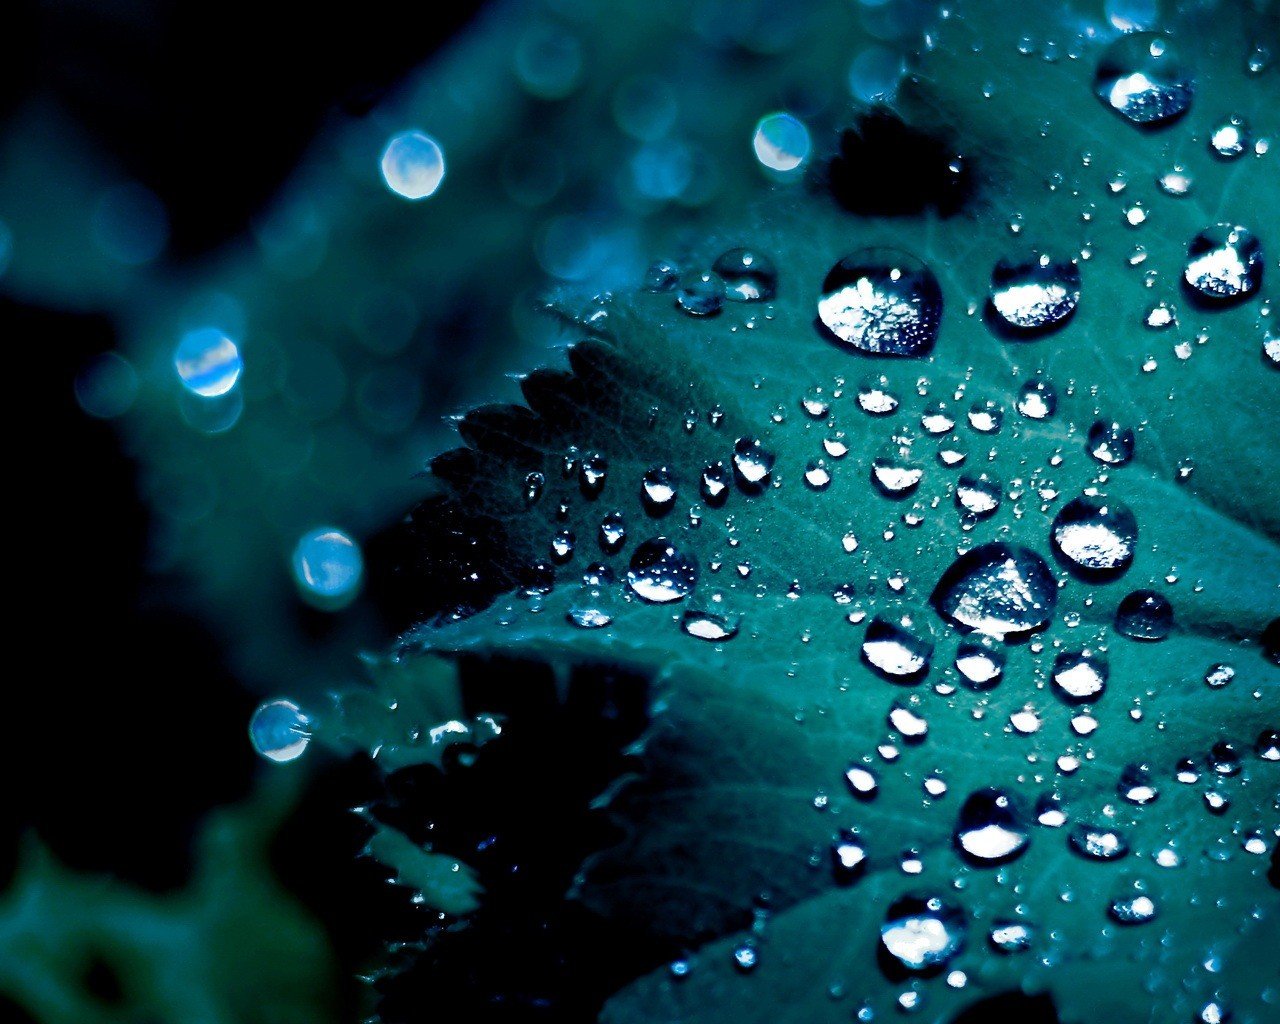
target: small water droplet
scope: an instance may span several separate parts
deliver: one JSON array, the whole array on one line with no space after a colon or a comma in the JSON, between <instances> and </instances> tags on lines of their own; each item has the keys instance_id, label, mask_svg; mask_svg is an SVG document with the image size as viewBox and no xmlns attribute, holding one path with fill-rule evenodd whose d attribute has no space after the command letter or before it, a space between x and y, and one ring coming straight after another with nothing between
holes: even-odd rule
<instances>
[{"instance_id":1,"label":"small water droplet","mask_svg":"<svg viewBox=\"0 0 1280 1024\"><path fill-rule=\"evenodd\" d=\"M1115 860L1124 857L1129 851L1129 845L1122 833L1112 827L1103 825L1092 825L1081 823L1072 828L1069 834L1070 847L1085 858L1095 860Z\"/></svg>"},{"instance_id":2,"label":"small water droplet","mask_svg":"<svg viewBox=\"0 0 1280 1024\"><path fill-rule=\"evenodd\" d=\"M737 636L739 629L739 620L735 617L706 611L689 609L684 612L681 621L681 629L688 635L711 642L720 642L729 640Z\"/></svg>"},{"instance_id":3,"label":"small water droplet","mask_svg":"<svg viewBox=\"0 0 1280 1024\"><path fill-rule=\"evenodd\" d=\"M771 451L763 447L759 440L750 438L739 438L735 443L732 459L734 476L741 488L748 493L759 493L766 489L771 481L775 457Z\"/></svg>"},{"instance_id":4,"label":"small water droplet","mask_svg":"<svg viewBox=\"0 0 1280 1024\"><path fill-rule=\"evenodd\" d=\"M1087 448L1092 457L1099 462L1111 466L1123 465L1132 459L1136 444L1134 431L1118 423L1098 420L1090 428L1087 440Z\"/></svg>"},{"instance_id":5,"label":"small water droplet","mask_svg":"<svg viewBox=\"0 0 1280 1024\"><path fill-rule=\"evenodd\" d=\"M1115 625L1118 632L1127 637L1138 640L1158 641L1166 638L1173 628L1174 614L1172 604L1162 595L1152 590L1138 590L1127 595L1118 605L1115 618Z\"/></svg>"},{"instance_id":6,"label":"small water droplet","mask_svg":"<svg viewBox=\"0 0 1280 1024\"><path fill-rule=\"evenodd\" d=\"M732 301L745 302L768 301L776 295L778 275L772 260L758 251L747 248L733 248L721 254L715 262L712 269L722 280L726 289L725 296Z\"/></svg>"},{"instance_id":7,"label":"small water droplet","mask_svg":"<svg viewBox=\"0 0 1280 1024\"><path fill-rule=\"evenodd\" d=\"M1106 688L1109 671L1107 662L1099 655L1085 649L1084 651L1066 651L1059 653L1055 659L1052 672L1053 685L1058 694L1069 703L1083 703L1095 701L1102 696Z\"/></svg>"}]
</instances>

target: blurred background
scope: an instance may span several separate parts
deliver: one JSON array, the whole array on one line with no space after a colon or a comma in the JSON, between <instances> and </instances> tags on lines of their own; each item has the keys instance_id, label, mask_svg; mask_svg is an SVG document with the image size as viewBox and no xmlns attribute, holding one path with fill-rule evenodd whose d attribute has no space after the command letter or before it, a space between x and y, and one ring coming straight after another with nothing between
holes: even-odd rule
<instances>
[{"instance_id":1,"label":"blurred background","mask_svg":"<svg viewBox=\"0 0 1280 1024\"><path fill-rule=\"evenodd\" d=\"M10 8L0 80L0 332L13 359L15 548L18 656L9 674L8 796L0 848L0 1019L20 1021L317 1021L361 1019L371 1006L358 974L399 934L415 934L411 907L358 852L366 837L350 811L374 786L368 763L315 758L281 769L255 757L246 724L264 698L287 697L306 707L363 677L357 654L380 648L434 603L398 573L394 525L430 488L419 472L452 439L448 415L518 394L504 374L536 366L557 338L537 309L539 297L635 284L655 257L677 259L706 222L739 209L762 180L792 188L834 143L851 107L890 97L933 6L914 0L854 4L800 0L691 0L666 4L572 0L402 5L374 1L338 12L152 0L23 0ZM816 87L811 64L849 68Z\"/></svg>"}]
</instances>

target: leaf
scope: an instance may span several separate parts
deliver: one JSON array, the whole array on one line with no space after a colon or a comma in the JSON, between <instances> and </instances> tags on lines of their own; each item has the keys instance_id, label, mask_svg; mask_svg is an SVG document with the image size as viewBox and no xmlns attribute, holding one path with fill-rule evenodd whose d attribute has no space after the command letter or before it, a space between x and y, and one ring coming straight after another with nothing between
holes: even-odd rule
<instances>
[{"instance_id":1,"label":"leaf","mask_svg":"<svg viewBox=\"0 0 1280 1024\"><path fill-rule=\"evenodd\" d=\"M77 874L61 866L35 839L26 844L16 877L0 904L0 990L47 1024L87 1024L125 1020L181 1020L204 1024L280 1023L330 1020L334 999L327 980L334 976L327 943L321 928L279 886L267 868L266 846L290 799L281 791L266 791L244 806L216 811L207 818L199 843L197 871L187 890L157 896L109 878ZM97 970L113 979L106 994L85 986Z\"/></svg>"},{"instance_id":2,"label":"leaf","mask_svg":"<svg viewBox=\"0 0 1280 1024\"><path fill-rule=\"evenodd\" d=\"M458 423L466 448L435 459L432 472L452 489L414 514L419 539L436 519L463 525L466 544L424 548L424 587L462 571L477 585L456 606L465 619L422 627L398 656L498 653L563 665L611 659L651 675L656 707L638 778L608 795L627 838L585 865L577 897L631 928L701 951L687 980L662 971L616 996L606 1020L848 1019L851 1000L888 1013L903 988L876 968L876 941L888 902L917 888L955 898L970 924L964 988L918 978L926 1019L942 1019L973 999L1011 989L1051 993L1064 1022L1096 1018L1110 1008L1150 1020L1184 1019L1221 991L1240 1019L1262 1021L1273 993L1259 952L1276 929L1277 900L1262 857L1241 850L1245 839L1275 845L1275 766L1251 752L1276 719L1277 669L1261 638L1280 610L1280 477L1270 445L1279 379L1259 351L1271 314L1265 300L1208 310L1179 290L1188 240L1217 220L1247 223L1270 253L1280 241L1280 197L1265 185L1269 157L1219 162L1204 145L1209 126L1234 111L1262 138L1277 134L1273 68L1253 76L1244 67L1251 43L1276 37L1273 9L1186 10L1170 20L1174 39L1194 50L1197 94L1189 115L1173 126L1143 133L1093 98L1092 71L1112 33L1089 10L1059 7L1016 16L1006 9L963 4L950 12L893 115L927 139L949 125L976 185L957 212L852 217L821 192L779 188L760 198L748 231L730 219L693 252L695 268L733 245L750 244L781 268L777 299L760 307L730 303L715 320L678 313L669 294L615 294L565 315L569 370L541 370L521 380L527 407L482 407ZM1058 564L1056 614L1043 634L1004 645L1008 663L999 686L979 694L961 686L952 660L962 635L928 608L929 593L960 552L993 542L1021 545L1051 559L1050 524L1067 501L1089 491L1131 507L1140 530L1132 566L1114 579L1085 578ZM845 252L875 245L910 250L938 275L945 303L937 348L924 359L872 359L827 341L812 323L823 277ZM969 865L952 846L958 809L970 792L995 785L1025 809L1057 790L1071 823L1116 822L1133 851L1117 864L1091 863L1070 850L1064 831L1033 825L1026 855L997 870ZM1081 261L1083 296L1073 318L1051 335L1015 342L996 335L981 317L995 260L1033 241ZM637 602L623 585L573 583L587 562L603 561L622 577L637 544L661 534L700 565L700 582L676 610ZM938 399L950 406L973 468L1002 482L1000 510L976 521L955 510L957 470L940 466L920 417ZM906 612L934 645L926 682L894 686L859 658L869 622ZM777 460L764 494L734 490L723 509L700 501L697 484L705 465L730 462L736 438L757 439ZM1106 655L1110 686L1094 706L1095 732L1051 692L1055 656L1084 648ZM1169 596L1177 630L1155 644L1118 635L1112 621L1121 598L1145 587ZM895 501L871 485L872 459L887 442L906 442L925 470L917 490ZM848 891L834 884L827 848L843 828L856 828L868 847L867 878ZM1109 468L1089 457L1085 434L1100 417L1136 430L1135 461ZM983 929L1000 914L1018 914L1037 929L1032 953L1002 959L985 950ZM681 631L684 608L742 618L737 637L713 645ZM1107 918L1107 904L1141 885L1160 909L1156 922L1125 928ZM1057 415L1037 422L1015 412L1020 385L1039 378L1057 386ZM680 496L666 515L641 506L640 477L657 466L674 474ZM1150 806L1132 806L1117 793L1122 771L1147 764L1162 795ZM872 373L901 401L887 418L861 412L854 397ZM862 804L843 788L851 761L868 762L882 776L878 798ZM595 545L602 518L618 510L628 523L625 549L609 557ZM885 718L897 702L928 721L928 737L912 745ZM574 553L550 593L540 594L560 531L574 535ZM1164 196L1154 182L1178 162L1197 180L1192 197ZM969 430L964 413L987 400L1004 413L997 434ZM579 466L594 453L609 463L602 493L579 487ZM1152 304L1177 304L1178 326L1160 333L1143 326ZM1239 774L1219 777L1204 767L1212 750L1241 752ZM761 966L743 975L729 951L758 941ZM1176 784L1172 766L1185 757L1202 766L1198 785ZM824 490L805 485L808 463L823 458L832 479ZM1232 684L1211 689L1203 677L1218 662L1235 668ZM1030 736L1008 723L1030 704L1042 722ZM612 618L601 630L572 625L584 608ZM817 387L829 410L817 419L800 407ZM919 878L899 871L907 847L925 862ZM1205 789L1230 796L1223 815L1205 809ZM1166 870L1153 858L1171 844L1184 866ZM1135 230L1124 213L1139 199L1150 216ZM1025 35L1057 60L1022 56ZM838 435L848 455L824 454L824 442ZM942 779L947 795L927 796L923 782Z\"/></svg>"}]
</instances>

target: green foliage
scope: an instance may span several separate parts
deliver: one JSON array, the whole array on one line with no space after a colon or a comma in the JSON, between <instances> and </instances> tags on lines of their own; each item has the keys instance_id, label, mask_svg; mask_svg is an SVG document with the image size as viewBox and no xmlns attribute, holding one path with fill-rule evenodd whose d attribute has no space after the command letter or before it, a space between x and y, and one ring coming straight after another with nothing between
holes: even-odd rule
<instances>
[{"instance_id":1,"label":"green foliage","mask_svg":"<svg viewBox=\"0 0 1280 1024\"><path fill-rule=\"evenodd\" d=\"M468 452L435 463L463 510L502 523L514 564L548 558L553 532L572 529L578 551L550 595L504 598L470 620L421 629L414 641L435 655L502 654L566 665L607 659L646 671L655 683L655 712L639 777L609 796L626 838L585 865L575 897L644 933L664 936L696 952L687 978L660 971L614 997L606 1020L846 1020L862 1000L884 1015L905 989L924 995L919 1020L942 1020L982 996L1011 990L1052 993L1063 1020L1183 1020L1219 996L1241 1020L1262 1022L1274 1014L1278 898L1264 860L1241 846L1255 830L1275 844L1277 767L1250 753L1261 730L1275 727L1279 671L1261 652L1261 631L1280 609L1280 477L1272 448L1278 377L1259 352L1272 313L1264 300L1206 312L1178 290L1188 240L1212 222L1244 223L1263 239L1272 271L1280 224L1272 156L1221 162L1207 151L1208 128L1234 112L1261 137L1276 138L1275 68L1253 76L1244 67L1251 42L1276 40L1275 11L1242 6L1178 13L1167 26L1195 59L1197 92L1190 115L1170 128L1140 132L1093 98L1091 73L1108 34L1089 10L968 5L952 10L894 109L909 123L932 133L949 126L981 185L956 216L859 217L843 212L819 190L773 189L693 247L690 265L708 266L720 250L745 243L772 256L781 271L776 302L728 307L713 321L677 313L670 294L620 294L565 312L569 370L541 370L522 381L528 409L482 407L459 423ZM1119 581L1087 582L1062 570L1056 620L1035 642L1009 645L1004 681L985 694L958 687L952 659L959 636L925 607L930 590L959 551L999 539L1049 553L1049 524L1062 504L1089 488L1129 505L1140 526L1135 562ZM938 348L925 360L869 359L824 341L812 324L823 275L848 250L880 244L911 250L938 274L946 303ZM951 846L958 808L970 791L994 784L1026 806L1056 790L1072 822L1110 821L1127 834L1133 852L1105 865L1069 852L1065 831L1036 826L1026 855L1001 869L972 867ZM686 606L743 617L738 637L711 645L679 629L680 612L570 581L591 560L602 515L625 513L628 545L611 563L621 576L637 542L662 534L699 561L702 578ZM1046 339L1004 341L981 318L994 261L1035 244L1082 262L1083 298L1072 321ZM888 982L875 965L879 928L889 901L920 890L960 904L970 923L962 989L939 978ZM990 519L969 522L955 510L956 470L943 468L917 424L926 404L949 404L970 447L966 466L1003 480L1005 501ZM904 610L936 643L927 684L909 689L886 682L858 658L867 619ZM1056 652L1087 647L1105 653L1112 671L1093 734L1079 735L1047 684ZM736 437L759 438L777 457L773 486L756 497L735 491L722 511L695 499L702 467L729 458ZM1166 593L1176 608L1177 631L1157 644L1119 637L1111 622L1120 598L1144 586ZM870 484L870 461L885 442L907 439L926 470L918 490L897 501ZM1089 458L1084 433L1100 417L1137 429L1136 461L1110 469ZM847 890L833 883L827 857L832 838L855 826L869 849L867 876ZM1240 773L1178 785L1172 767L1225 741L1243 753ZM639 506L640 476L658 464L672 469L682 490L674 512L653 522ZM1016 915L1037 929L1031 952L1002 958L984 947L987 927ZM1058 414L1040 423L1014 413L1020 384L1041 375L1058 387ZM889 418L866 415L853 400L861 377L883 372L902 404ZM1120 799L1117 780L1128 764L1150 765L1162 795L1143 808ZM609 460L605 491L590 501L561 467L591 452ZM883 778L877 800L859 804L842 787L845 766L867 756ZM1160 910L1155 922L1127 928L1108 919L1110 900L1148 892ZM885 722L895 700L906 703L930 723L924 742L906 745ZM968 431L963 414L978 399L1005 410L999 434ZM1197 182L1189 197L1162 195L1155 180L1180 163ZM1157 333L1142 322L1160 300L1178 306L1178 325ZM585 631L570 621L581 607L606 608L613 624ZM818 492L801 479L808 462L825 457L833 482ZM1043 722L1030 736L1009 727L1009 716L1031 705ZM745 942L759 946L759 967L743 973L730 954ZM1236 668L1232 684L1212 690L1202 678L1215 662ZM831 408L823 419L806 415L799 401L818 387ZM898 866L905 848L919 852L925 872L907 877ZM1231 799L1225 814L1210 814L1202 797L1212 787ZM824 457L822 440L840 432L849 455ZM527 475L545 476L542 499L528 508ZM1135 229L1124 212L1139 201L1150 215ZM949 792L931 799L921 784L936 774ZM1169 846L1181 866L1160 867L1154 856ZM878 744L899 746L895 761L875 757ZM852 605L831 600L848 583ZM835 73L814 60L806 74Z\"/></svg>"}]
</instances>

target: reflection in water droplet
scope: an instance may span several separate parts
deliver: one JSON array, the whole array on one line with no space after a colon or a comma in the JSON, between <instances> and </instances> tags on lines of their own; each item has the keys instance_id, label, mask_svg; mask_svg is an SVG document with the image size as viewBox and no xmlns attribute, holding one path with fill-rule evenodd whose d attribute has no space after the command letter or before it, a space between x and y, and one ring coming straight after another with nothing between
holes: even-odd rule
<instances>
[{"instance_id":1,"label":"reflection in water droplet","mask_svg":"<svg viewBox=\"0 0 1280 1024\"><path fill-rule=\"evenodd\" d=\"M1105 690L1109 671L1107 663L1101 656L1086 650L1073 652L1067 651L1061 652L1055 659L1052 672L1053 684L1059 695L1069 703L1083 703L1093 701L1101 697Z\"/></svg>"},{"instance_id":2,"label":"reflection in water droplet","mask_svg":"<svg viewBox=\"0 0 1280 1024\"><path fill-rule=\"evenodd\" d=\"M721 310L725 294L724 282L715 274L707 272L701 273L691 272L680 279L675 301L678 308L690 316L699 317L709 317L718 314Z\"/></svg>"},{"instance_id":3,"label":"reflection in water droplet","mask_svg":"<svg viewBox=\"0 0 1280 1024\"><path fill-rule=\"evenodd\" d=\"M886 415L895 411L899 404L899 398L894 392L888 378L883 373L865 377L858 387L857 400L859 407L864 411L873 415Z\"/></svg>"},{"instance_id":4,"label":"reflection in water droplet","mask_svg":"<svg viewBox=\"0 0 1280 1024\"><path fill-rule=\"evenodd\" d=\"M1051 622L1057 597L1056 581L1042 557L1031 549L1019 546L994 543L976 548L959 557L944 573L931 595L931 602L942 618L999 640L1040 630Z\"/></svg>"},{"instance_id":5,"label":"reflection in water droplet","mask_svg":"<svg viewBox=\"0 0 1280 1024\"><path fill-rule=\"evenodd\" d=\"M1002 486L999 480L985 473L966 473L961 476L956 486L955 497L957 506L975 517L985 517L991 515L999 508L1002 497Z\"/></svg>"},{"instance_id":6,"label":"reflection in water droplet","mask_svg":"<svg viewBox=\"0 0 1280 1024\"><path fill-rule=\"evenodd\" d=\"M1035 379L1024 383L1020 391L1016 406L1019 414L1028 419L1043 420L1052 416L1056 410L1057 396L1052 384L1045 380Z\"/></svg>"},{"instance_id":7,"label":"reflection in water droplet","mask_svg":"<svg viewBox=\"0 0 1280 1024\"><path fill-rule=\"evenodd\" d=\"M632 555L626 579L629 586L642 600L652 603L667 603L687 597L694 589L699 574L695 560L676 549L665 537L655 537L640 544Z\"/></svg>"},{"instance_id":8,"label":"reflection in water droplet","mask_svg":"<svg viewBox=\"0 0 1280 1024\"><path fill-rule=\"evenodd\" d=\"M778 276L776 267L768 256L748 248L734 248L723 253L715 262L712 269L722 280L726 288L726 296L729 300L744 302L767 301L773 298L776 293Z\"/></svg>"},{"instance_id":9,"label":"reflection in water droplet","mask_svg":"<svg viewBox=\"0 0 1280 1024\"><path fill-rule=\"evenodd\" d=\"M994 865L1006 863L1018 857L1027 847L1030 836L1021 816L1008 793L989 788L979 790L970 795L962 805L954 834L955 843L971 862L983 865Z\"/></svg>"},{"instance_id":10,"label":"reflection in water droplet","mask_svg":"<svg viewBox=\"0 0 1280 1024\"><path fill-rule=\"evenodd\" d=\"M1150 32L1136 32L1121 36L1108 46L1101 56L1095 76L1094 92L1102 102L1132 123L1145 126L1158 126L1167 124L1184 114L1191 104L1194 92L1190 70L1166 35Z\"/></svg>"},{"instance_id":11,"label":"reflection in water droplet","mask_svg":"<svg viewBox=\"0 0 1280 1024\"><path fill-rule=\"evenodd\" d=\"M881 941L885 949L905 968L912 971L919 971L944 965L963 949L968 925L962 911L936 897L905 896L895 901L889 908L881 932Z\"/></svg>"},{"instance_id":12,"label":"reflection in water droplet","mask_svg":"<svg viewBox=\"0 0 1280 1024\"><path fill-rule=\"evenodd\" d=\"M1152 590L1140 590L1129 594L1119 604L1115 618L1115 625L1118 632L1131 639L1157 641L1165 639L1173 628L1174 614L1172 604L1162 595Z\"/></svg>"},{"instance_id":13,"label":"reflection in water droplet","mask_svg":"<svg viewBox=\"0 0 1280 1024\"><path fill-rule=\"evenodd\" d=\"M382 176L388 188L403 198L416 201L430 196L437 191L445 175L444 153L438 143L424 132L411 130L393 136L386 145L381 158Z\"/></svg>"},{"instance_id":14,"label":"reflection in water droplet","mask_svg":"<svg viewBox=\"0 0 1280 1024\"><path fill-rule=\"evenodd\" d=\"M1123 925L1135 925L1147 923L1157 917L1157 909L1153 900L1149 896L1141 895L1132 898L1113 900L1108 909L1109 916L1116 922Z\"/></svg>"},{"instance_id":15,"label":"reflection in water droplet","mask_svg":"<svg viewBox=\"0 0 1280 1024\"><path fill-rule=\"evenodd\" d=\"M681 621L681 629L690 636L713 642L727 641L735 637L739 630L739 620L735 617L710 612L690 609L684 612Z\"/></svg>"},{"instance_id":16,"label":"reflection in water droplet","mask_svg":"<svg viewBox=\"0 0 1280 1024\"><path fill-rule=\"evenodd\" d=\"M608 466L607 458L598 453L591 453L584 456L579 466L579 488L583 495L589 498L593 498L599 495L603 489L607 480Z\"/></svg>"},{"instance_id":17,"label":"reflection in water droplet","mask_svg":"<svg viewBox=\"0 0 1280 1024\"><path fill-rule=\"evenodd\" d=\"M1056 551L1078 569L1087 573L1120 573L1129 567L1134 557L1138 532L1136 520L1128 507L1117 501L1085 495L1074 499L1061 509L1053 522L1051 538Z\"/></svg>"},{"instance_id":18,"label":"reflection in water droplet","mask_svg":"<svg viewBox=\"0 0 1280 1024\"><path fill-rule=\"evenodd\" d=\"M831 270L824 281L818 305L819 319L838 340L856 349L873 354L908 357L925 355L934 348L941 319L942 293L936 278L926 265L910 254L892 249L863 249L844 257Z\"/></svg>"},{"instance_id":19,"label":"reflection in water droplet","mask_svg":"<svg viewBox=\"0 0 1280 1024\"><path fill-rule=\"evenodd\" d=\"M1196 235L1189 245L1184 277L1186 284L1207 301L1229 301L1244 298L1258 290L1262 282L1264 259L1261 244L1255 235L1246 228L1220 223L1207 228Z\"/></svg>"},{"instance_id":20,"label":"reflection in water droplet","mask_svg":"<svg viewBox=\"0 0 1280 1024\"><path fill-rule=\"evenodd\" d=\"M1123 465L1132 459L1135 448L1135 435L1131 428L1123 427L1118 423L1099 420L1093 424L1088 433L1087 448L1094 459L1103 464L1113 466Z\"/></svg>"},{"instance_id":21,"label":"reflection in water droplet","mask_svg":"<svg viewBox=\"0 0 1280 1024\"><path fill-rule=\"evenodd\" d=\"M174 365L180 379L190 393L205 398L212 398L228 394L238 382L243 366L238 346L218 328L204 327L189 332L183 336L174 352Z\"/></svg>"},{"instance_id":22,"label":"reflection in water droplet","mask_svg":"<svg viewBox=\"0 0 1280 1024\"><path fill-rule=\"evenodd\" d=\"M278 763L290 762L300 757L307 747L311 738L309 717L293 702L284 698L265 702L256 709L249 722L249 736L255 751L265 759Z\"/></svg>"},{"instance_id":23,"label":"reflection in water droplet","mask_svg":"<svg viewBox=\"0 0 1280 1024\"><path fill-rule=\"evenodd\" d=\"M1079 268L1075 261L1056 260L1045 253L1018 260L1001 259L993 270L990 294L991 307L1004 325L1022 332L1040 332L1062 324L1076 308L1080 296L1081 280Z\"/></svg>"},{"instance_id":24,"label":"reflection in water droplet","mask_svg":"<svg viewBox=\"0 0 1280 1024\"><path fill-rule=\"evenodd\" d=\"M363 559L360 547L348 534L334 527L320 527L304 533L295 546L292 556L292 566L294 578L302 597L313 606L330 611L337 610L349 604L358 593L363 573Z\"/></svg>"},{"instance_id":25,"label":"reflection in water droplet","mask_svg":"<svg viewBox=\"0 0 1280 1024\"><path fill-rule=\"evenodd\" d=\"M861 649L863 659L886 678L901 682L915 682L927 672L933 649L933 640L916 627L910 613L892 617L879 613L869 622Z\"/></svg>"},{"instance_id":26,"label":"reflection in water droplet","mask_svg":"<svg viewBox=\"0 0 1280 1024\"><path fill-rule=\"evenodd\" d=\"M1114 860L1124 857L1129 851L1128 842L1119 831L1109 826L1101 825L1090 825L1082 823L1073 827L1069 834L1070 847L1085 858L1093 860Z\"/></svg>"},{"instance_id":27,"label":"reflection in water droplet","mask_svg":"<svg viewBox=\"0 0 1280 1024\"><path fill-rule=\"evenodd\" d=\"M742 489L748 493L758 493L767 488L771 480L775 456L756 439L746 438L739 438L735 443L732 459L735 478Z\"/></svg>"}]
</instances>

